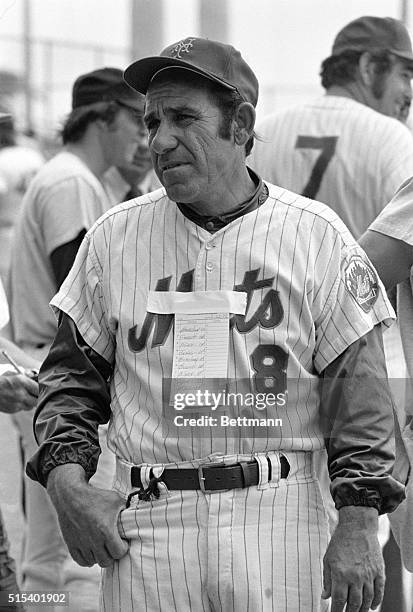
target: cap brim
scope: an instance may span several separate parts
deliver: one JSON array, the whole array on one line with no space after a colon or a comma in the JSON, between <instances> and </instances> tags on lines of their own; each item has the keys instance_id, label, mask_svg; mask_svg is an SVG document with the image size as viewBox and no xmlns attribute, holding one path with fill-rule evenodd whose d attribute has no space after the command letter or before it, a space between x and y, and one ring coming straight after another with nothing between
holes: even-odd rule
<instances>
[{"instance_id":1,"label":"cap brim","mask_svg":"<svg viewBox=\"0 0 413 612\"><path fill-rule=\"evenodd\" d=\"M127 98L117 97L116 100L119 100L119 103L135 111L139 111L143 113L144 109L144 97L141 98L141 100L136 100L136 98Z\"/></svg>"},{"instance_id":2,"label":"cap brim","mask_svg":"<svg viewBox=\"0 0 413 612\"><path fill-rule=\"evenodd\" d=\"M397 51L392 49L388 50L394 55L395 55L400 58L410 62L413 63L413 54L411 53L405 52L407 53Z\"/></svg>"},{"instance_id":3,"label":"cap brim","mask_svg":"<svg viewBox=\"0 0 413 612\"><path fill-rule=\"evenodd\" d=\"M229 89L234 90L234 86L195 66L187 62L174 58L154 56L141 59L136 61L127 68L124 73L124 79L129 86L142 94L146 94L149 84L157 73L168 68L179 68L193 72L217 83Z\"/></svg>"}]
</instances>

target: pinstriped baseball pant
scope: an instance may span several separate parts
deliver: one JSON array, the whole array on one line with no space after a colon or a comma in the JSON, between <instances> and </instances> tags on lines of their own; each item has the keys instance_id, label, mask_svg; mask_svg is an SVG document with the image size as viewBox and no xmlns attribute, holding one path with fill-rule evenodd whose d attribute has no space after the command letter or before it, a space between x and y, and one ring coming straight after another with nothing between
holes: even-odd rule
<instances>
[{"instance_id":1,"label":"pinstriped baseball pant","mask_svg":"<svg viewBox=\"0 0 413 612\"><path fill-rule=\"evenodd\" d=\"M268 473L263 466L268 464L264 455L259 455L261 480L258 486L211 493L199 491L162 491L160 498L153 501L137 501L121 512L119 520L121 535L130 542L130 552L110 568L103 570L101 608L106 612L120 611L179 612L230 612L304 612L319 611L322 586L322 560L327 544L327 519L318 484L312 473L311 453L284 453L291 465L288 479L268 481ZM280 466L275 454L267 453L275 470Z\"/></svg>"}]
</instances>

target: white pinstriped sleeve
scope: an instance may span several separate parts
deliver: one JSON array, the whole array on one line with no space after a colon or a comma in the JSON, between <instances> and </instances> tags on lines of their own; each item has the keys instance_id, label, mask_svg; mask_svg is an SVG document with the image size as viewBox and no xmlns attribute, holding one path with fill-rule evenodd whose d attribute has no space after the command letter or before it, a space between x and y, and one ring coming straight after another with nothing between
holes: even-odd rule
<instances>
[{"instance_id":1,"label":"white pinstriped sleeve","mask_svg":"<svg viewBox=\"0 0 413 612\"><path fill-rule=\"evenodd\" d=\"M324 311L316 322L316 346L314 362L316 369L320 373L355 341L364 335L376 325L382 323L389 327L396 317L382 284L373 266L362 249L358 245L340 246L342 253L341 258L332 258L332 268L324 281L328 294Z\"/></svg>"},{"instance_id":2,"label":"white pinstriped sleeve","mask_svg":"<svg viewBox=\"0 0 413 612\"><path fill-rule=\"evenodd\" d=\"M115 340L113 330L111 330L107 320L105 300L102 288L102 268L97 255L93 232L88 232L80 247L74 264L58 293L51 302L52 307L63 311L73 320L86 343L109 363L113 362L114 356Z\"/></svg>"}]
</instances>

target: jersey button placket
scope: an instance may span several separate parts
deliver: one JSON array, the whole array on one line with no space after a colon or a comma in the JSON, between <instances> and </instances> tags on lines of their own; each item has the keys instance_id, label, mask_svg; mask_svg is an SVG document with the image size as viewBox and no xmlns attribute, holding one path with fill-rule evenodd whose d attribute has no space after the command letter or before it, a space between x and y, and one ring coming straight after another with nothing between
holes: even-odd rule
<instances>
[{"instance_id":1,"label":"jersey button placket","mask_svg":"<svg viewBox=\"0 0 413 612\"><path fill-rule=\"evenodd\" d=\"M206 276L206 267L207 253L206 246L207 242L203 241L197 259L195 268L194 285L193 290L198 290L202 291L205 290Z\"/></svg>"}]
</instances>

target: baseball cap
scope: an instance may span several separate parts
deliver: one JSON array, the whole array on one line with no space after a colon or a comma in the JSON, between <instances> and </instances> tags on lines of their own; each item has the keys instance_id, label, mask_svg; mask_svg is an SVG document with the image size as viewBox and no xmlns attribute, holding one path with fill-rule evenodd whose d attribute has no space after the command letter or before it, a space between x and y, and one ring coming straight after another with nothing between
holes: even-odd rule
<instances>
[{"instance_id":1,"label":"baseball cap","mask_svg":"<svg viewBox=\"0 0 413 612\"><path fill-rule=\"evenodd\" d=\"M160 71L173 68L180 68L194 72L229 89L237 91L244 100L256 106L258 98L258 81L253 71L241 56L240 52L230 45L208 39L189 37L165 48L158 56L146 57L132 63L124 72L124 79L132 87L145 95L151 81Z\"/></svg>"},{"instance_id":2,"label":"baseball cap","mask_svg":"<svg viewBox=\"0 0 413 612\"><path fill-rule=\"evenodd\" d=\"M143 97L126 84L123 78L123 73L119 68L105 67L82 75L77 78L73 86L72 93L72 109L100 102L115 101L119 101L124 105L136 110L143 110Z\"/></svg>"},{"instance_id":3,"label":"baseball cap","mask_svg":"<svg viewBox=\"0 0 413 612\"><path fill-rule=\"evenodd\" d=\"M365 51L381 49L386 50L399 57L413 62L413 58L412 45L408 31L402 22L396 19L389 17L384 18L371 16L363 16L347 24L337 35L333 44L332 55L338 55L347 50Z\"/></svg>"}]
</instances>

